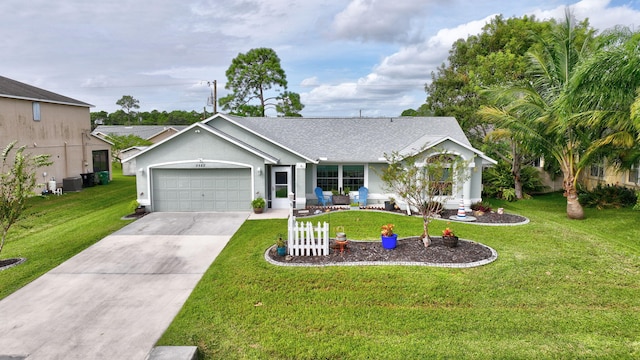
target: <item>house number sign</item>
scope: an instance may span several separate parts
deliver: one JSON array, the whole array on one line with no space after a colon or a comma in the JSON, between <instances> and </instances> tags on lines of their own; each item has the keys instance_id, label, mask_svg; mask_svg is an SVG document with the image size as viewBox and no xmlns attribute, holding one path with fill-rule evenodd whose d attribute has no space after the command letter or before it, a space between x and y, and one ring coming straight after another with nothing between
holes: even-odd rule
<instances>
[{"instance_id":1,"label":"house number sign","mask_svg":"<svg viewBox=\"0 0 640 360\"><path fill-rule=\"evenodd\" d=\"M204 163L196 163L195 166L197 168L202 168L206 167L206 164Z\"/></svg>"}]
</instances>

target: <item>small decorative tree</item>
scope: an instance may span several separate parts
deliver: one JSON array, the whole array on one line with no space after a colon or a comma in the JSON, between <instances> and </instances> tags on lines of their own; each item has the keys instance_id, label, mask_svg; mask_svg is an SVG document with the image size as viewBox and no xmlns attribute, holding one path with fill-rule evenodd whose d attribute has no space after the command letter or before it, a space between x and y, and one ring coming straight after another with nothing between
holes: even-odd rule
<instances>
[{"instance_id":1,"label":"small decorative tree","mask_svg":"<svg viewBox=\"0 0 640 360\"><path fill-rule=\"evenodd\" d=\"M468 169L469 161L463 161L461 157L435 149L428 151L422 149L414 155L404 156L397 152L384 155L389 165L380 172L378 172L388 191L393 192L406 202L410 209L413 208L420 212L423 218L423 242L427 248L432 241L429 235L428 226L431 220L442 205L441 203L452 198L460 187L470 176Z\"/></svg>"},{"instance_id":2,"label":"small decorative tree","mask_svg":"<svg viewBox=\"0 0 640 360\"><path fill-rule=\"evenodd\" d=\"M9 155L17 143L14 141L5 147L2 153L2 162L0 170L0 223L2 227L2 236L0 242L0 253L4 246L7 234L12 225L20 218L25 207L27 198L35 194L33 191L36 185L36 169L51 164L49 160L50 155L32 155L24 153L26 146L22 146L17 149L12 159Z\"/></svg>"}]
</instances>

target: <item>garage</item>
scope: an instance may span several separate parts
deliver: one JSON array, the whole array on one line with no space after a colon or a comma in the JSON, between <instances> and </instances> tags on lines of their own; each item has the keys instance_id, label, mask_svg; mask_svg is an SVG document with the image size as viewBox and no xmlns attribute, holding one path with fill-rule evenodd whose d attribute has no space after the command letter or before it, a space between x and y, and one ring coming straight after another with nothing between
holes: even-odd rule
<instances>
[{"instance_id":1,"label":"garage","mask_svg":"<svg viewBox=\"0 0 640 360\"><path fill-rule=\"evenodd\" d=\"M174 212L187 212L210 211L220 212L239 211L251 211L251 173L249 169L227 168L221 169L153 169L152 174L152 201L153 211Z\"/></svg>"}]
</instances>

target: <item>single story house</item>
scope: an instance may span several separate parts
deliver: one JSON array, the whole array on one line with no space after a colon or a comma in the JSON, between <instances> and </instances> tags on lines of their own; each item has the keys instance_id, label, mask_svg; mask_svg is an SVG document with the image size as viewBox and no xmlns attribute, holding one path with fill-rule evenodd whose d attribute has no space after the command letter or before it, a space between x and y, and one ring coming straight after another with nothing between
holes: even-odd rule
<instances>
[{"instance_id":1,"label":"single story house","mask_svg":"<svg viewBox=\"0 0 640 360\"><path fill-rule=\"evenodd\" d=\"M123 125L98 125L91 133L102 138L105 138L110 135L120 135L118 136L134 135L146 140L148 140L153 143L159 142L186 128L188 125L135 125L131 126Z\"/></svg>"},{"instance_id":2,"label":"single story house","mask_svg":"<svg viewBox=\"0 0 640 360\"><path fill-rule=\"evenodd\" d=\"M383 183L375 171L386 166L385 155L395 151L406 153L420 149L442 149L469 162L469 177L444 206L456 209L462 198L467 206L481 200L482 168L497 163L471 145L454 117L327 118L284 118L240 117L223 114L216 114L130 157L122 162L136 161L137 201L151 211L247 211L251 209L251 200L257 197L265 197L269 208L289 208L288 194L293 194L295 209L318 203L313 189L320 186L328 196L331 190L350 188L354 195L360 186L368 187L368 204L381 204L393 195L386 192Z\"/></svg>"}]
</instances>

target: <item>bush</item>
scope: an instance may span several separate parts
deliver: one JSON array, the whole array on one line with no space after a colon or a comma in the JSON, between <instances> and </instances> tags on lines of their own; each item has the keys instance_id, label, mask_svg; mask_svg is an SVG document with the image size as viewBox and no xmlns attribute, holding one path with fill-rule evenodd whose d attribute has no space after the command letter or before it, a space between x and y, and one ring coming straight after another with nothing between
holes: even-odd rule
<instances>
[{"instance_id":1,"label":"bush","mask_svg":"<svg viewBox=\"0 0 640 360\"><path fill-rule=\"evenodd\" d=\"M488 197L502 199L509 201L516 201L514 179L511 173L510 165L504 162L501 162L497 165L486 170L483 175L483 192ZM522 185L523 197L527 198L531 194L539 193L544 191L546 187L542 182L539 171L535 168L531 166L525 166L521 169L520 176Z\"/></svg>"},{"instance_id":2,"label":"bush","mask_svg":"<svg viewBox=\"0 0 640 360\"><path fill-rule=\"evenodd\" d=\"M481 211L485 213L488 213L492 211L491 205L487 202L478 202L471 204L470 208L474 211Z\"/></svg>"},{"instance_id":3,"label":"bush","mask_svg":"<svg viewBox=\"0 0 640 360\"><path fill-rule=\"evenodd\" d=\"M579 195L579 200L580 204L586 207L594 207L598 209L627 207L635 205L638 200L634 190L616 185L606 185L598 184L595 188L590 191L582 191Z\"/></svg>"}]
</instances>

